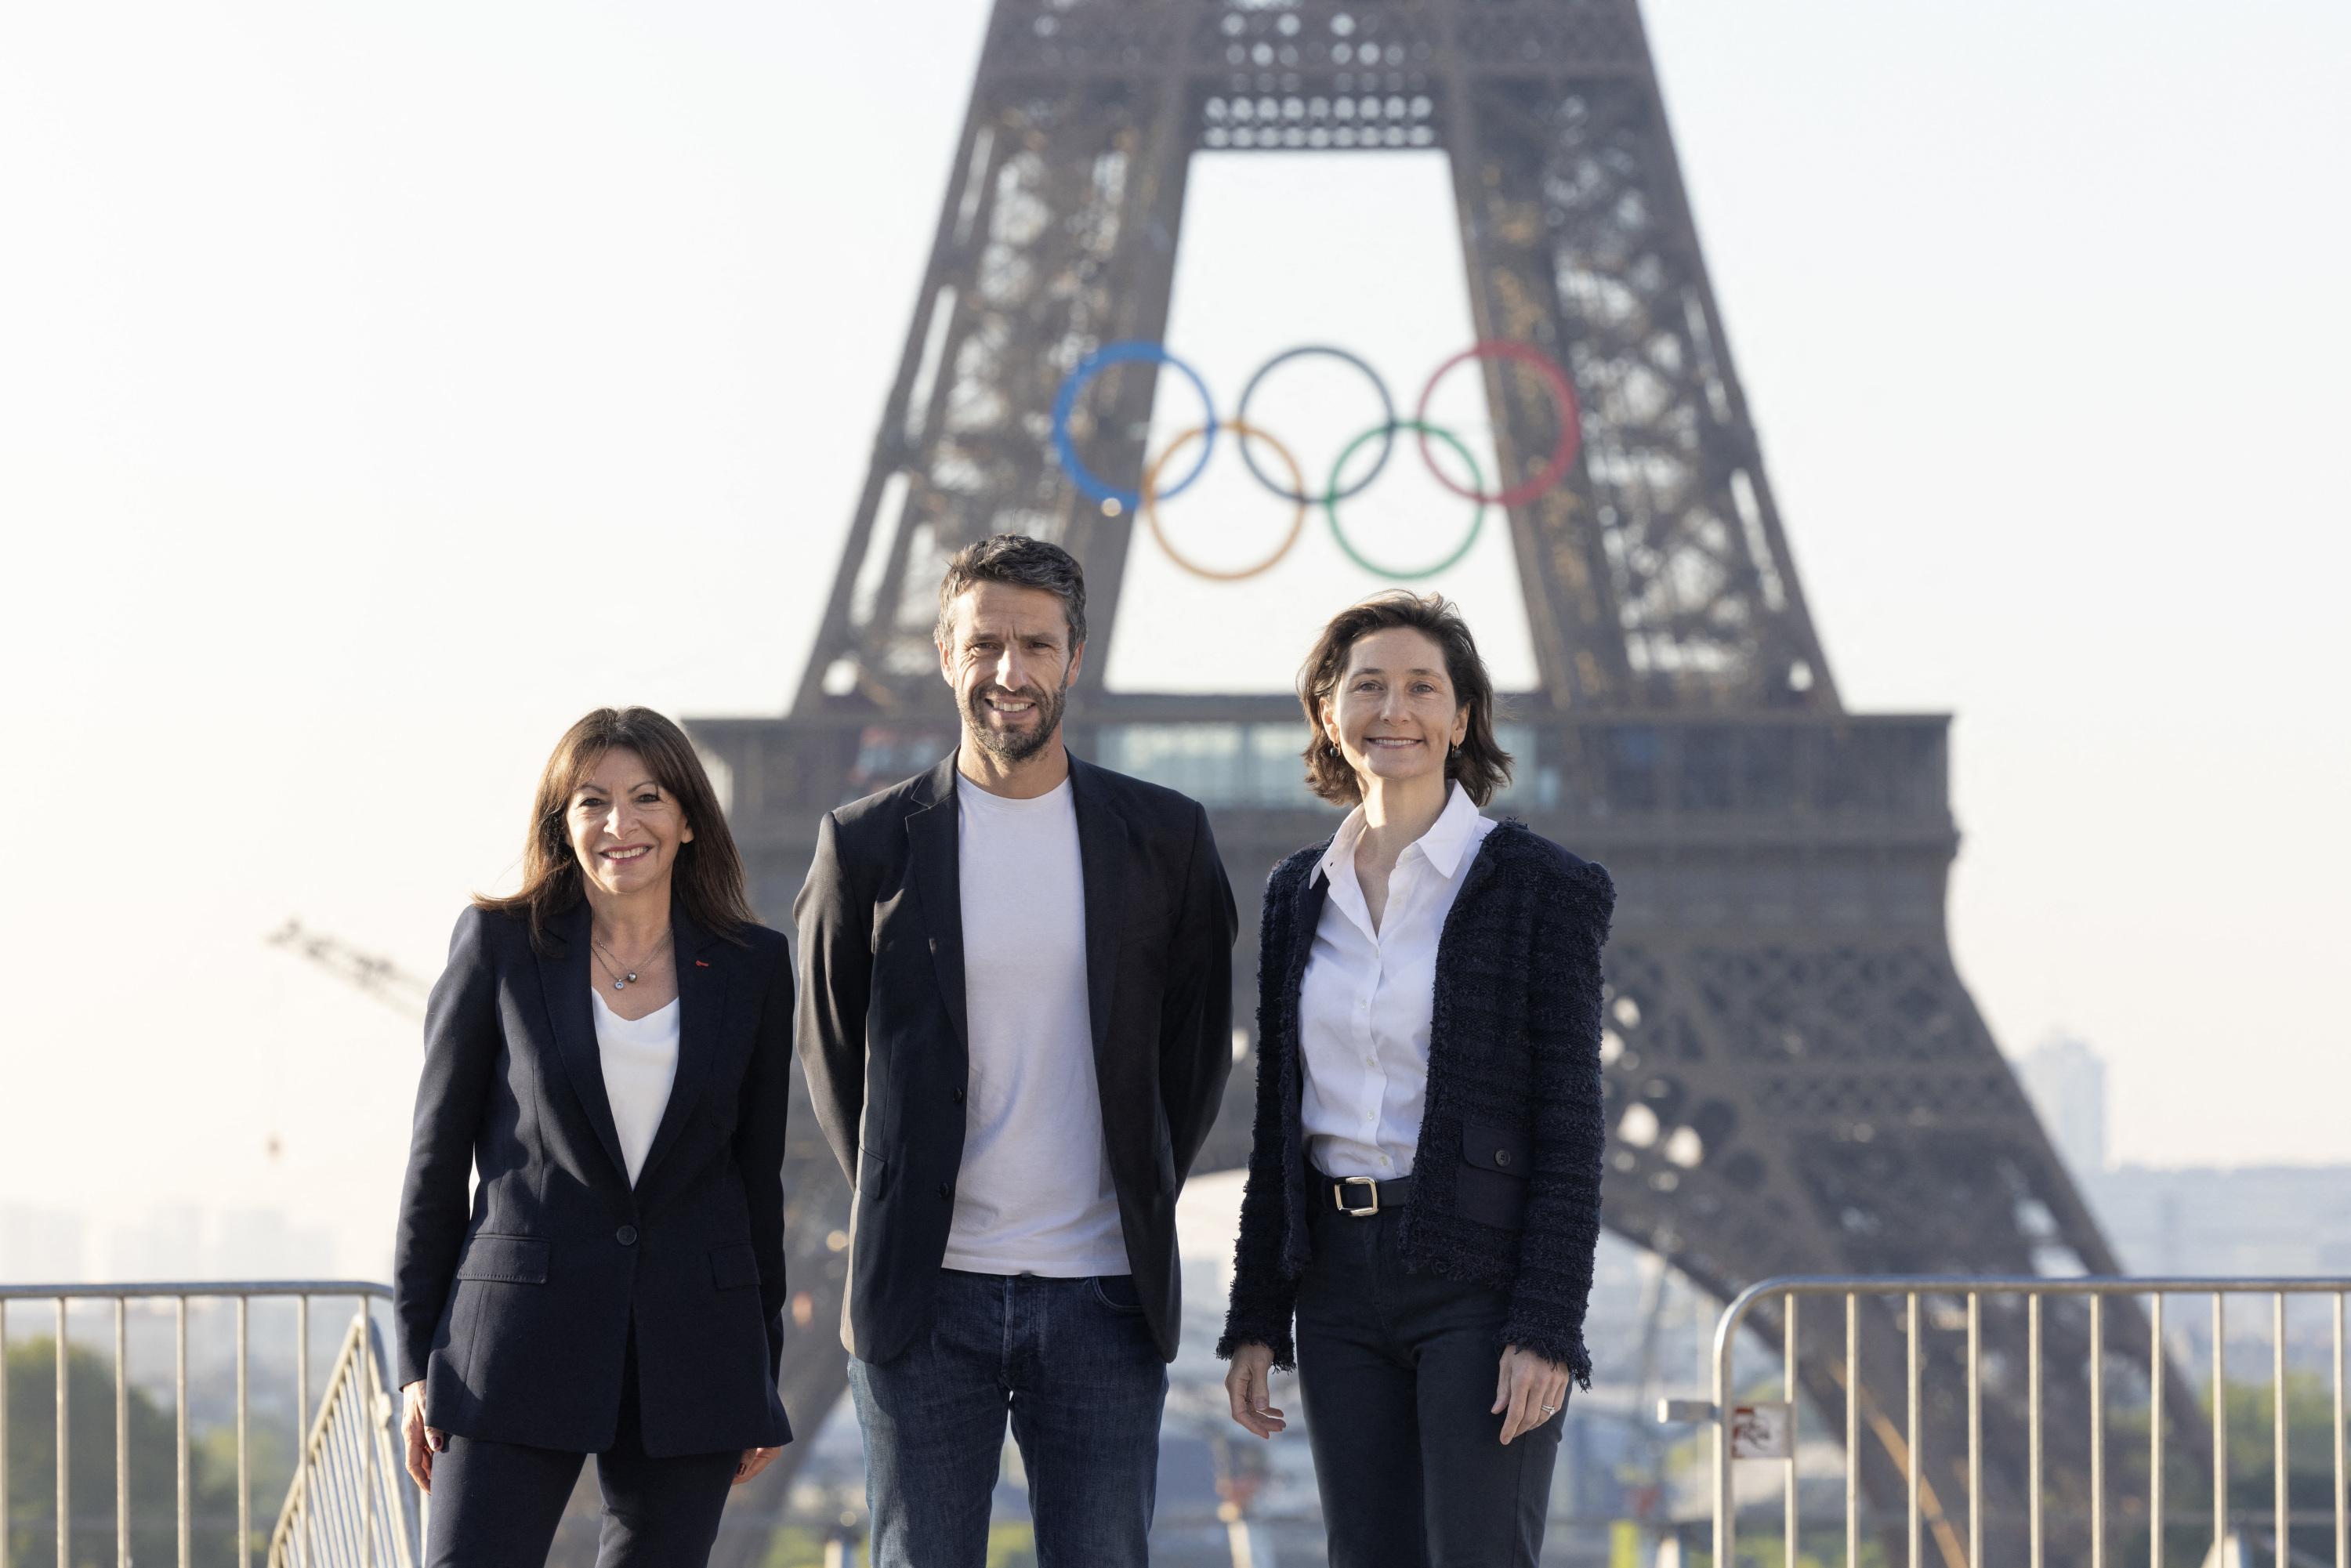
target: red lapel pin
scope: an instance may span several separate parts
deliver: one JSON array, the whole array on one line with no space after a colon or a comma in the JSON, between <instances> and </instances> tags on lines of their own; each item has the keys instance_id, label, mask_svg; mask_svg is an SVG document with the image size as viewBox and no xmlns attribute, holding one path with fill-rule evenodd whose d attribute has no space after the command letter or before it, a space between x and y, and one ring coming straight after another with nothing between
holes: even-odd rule
<instances>
[{"instance_id":1,"label":"red lapel pin","mask_svg":"<svg viewBox=\"0 0 2351 1568\"><path fill-rule=\"evenodd\" d=\"M695 960L695 967L708 968L710 966L707 961L700 960Z\"/></svg>"}]
</instances>

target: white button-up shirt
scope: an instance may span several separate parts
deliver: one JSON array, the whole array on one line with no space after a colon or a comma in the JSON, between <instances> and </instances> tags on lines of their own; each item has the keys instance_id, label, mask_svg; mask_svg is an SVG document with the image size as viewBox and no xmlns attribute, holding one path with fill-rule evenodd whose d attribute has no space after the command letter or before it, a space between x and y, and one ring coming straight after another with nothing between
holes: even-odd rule
<instances>
[{"instance_id":1,"label":"white button-up shirt","mask_svg":"<svg viewBox=\"0 0 2351 1568\"><path fill-rule=\"evenodd\" d=\"M1300 1022L1305 1068L1301 1115L1309 1159L1324 1175L1388 1179L1411 1173L1425 1102L1437 950L1442 929L1478 848L1494 828L1456 783L1442 813L1426 833L1404 851L1391 874L1383 918L1375 929L1353 863L1364 824L1361 807L1349 814L1313 874L1330 884L1301 985Z\"/></svg>"}]
</instances>

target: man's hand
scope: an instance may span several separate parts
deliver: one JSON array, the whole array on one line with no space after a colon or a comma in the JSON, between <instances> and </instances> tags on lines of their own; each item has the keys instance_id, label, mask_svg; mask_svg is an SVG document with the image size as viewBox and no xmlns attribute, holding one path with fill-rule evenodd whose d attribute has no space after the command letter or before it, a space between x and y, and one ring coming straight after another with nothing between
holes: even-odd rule
<instances>
[{"instance_id":1,"label":"man's hand","mask_svg":"<svg viewBox=\"0 0 2351 1568\"><path fill-rule=\"evenodd\" d=\"M775 1447L746 1448L743 1452L736 1470L733 1485L741 1486L758 1476L781 1453L782 1448Z\"/></svg>"},{"instance_id":2,"label":"man's hand","mask_svg":"<svg viewBox=\"0 0 2351 1568\"><path fill-rule=\"evenodd\" d=\"M430 1493L433 1456L447 1448L446 1433L425 1424L424 1401L424 1383L420 1379L402 1387L403 1411L402 1424L406 1457L406 1470L423 1491Z\"/></svg>"},{"instance_id":3,"label":"man's hand","mask_svg":"<svg viewBox=\"0 0 2351 1568\"><path fill-rule=\"evenodd\" d=\"M1567 1367L1512 1345L1506 1346L1499 1362L1497 1397L1490 1413L1505 1415L1499 1441L1506 1446L1517 1437L1536 1428L1567 1406L1569 1377Z\"/></svg>"},{"instance_id":4,"label":"man's hand","mask_svg":"<svg viewBox=\"0 0 2351 1568\"><path fill-rule=\"evenodd\" d=\"M1224 1380L1233 1419L1259 1438L1268 1438L1286 1428L1281 1411L1270 1406L1270 1375L1274 1354L1270 1346L1252 1343L1237 1345Z\"/></svg>"}]
</instances>

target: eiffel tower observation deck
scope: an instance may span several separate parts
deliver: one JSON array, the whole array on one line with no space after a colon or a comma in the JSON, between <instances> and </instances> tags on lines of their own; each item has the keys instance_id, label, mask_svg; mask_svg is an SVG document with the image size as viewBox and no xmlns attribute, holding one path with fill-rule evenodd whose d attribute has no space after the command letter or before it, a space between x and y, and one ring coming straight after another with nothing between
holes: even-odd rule
<instances>
[{"instance_id":1,"label":"eiffel tower observation deck","mask_svg":"<svg viewBox=\"0 0 2351 1568\"><path fill-rule=\"evenodd\" d=\"M814 650L789 716L695 721L696 741L723 764L762 916L785 925L824 810L926 768L954 747L957 723L930 638L943 561L976 538L1015 531L1059 541L1087 569L1093 649L1106 649L1120 613L1155 396L1192 392L1146 362L1077 375L1104 345L1163 338L1194 152L1437 151L1448 159L1477 337L1532 350L1573 384L1574 417L1528 359L1493 350L1456 373L1482 378L1537 677L1501 733L1518 776L1494 807L1609 867L1619 890L1604 1048L1611 1134L1604 1220L1722 1298L1772 1274L2116 1272L2116 1263L1953 968L1944 917L1955 852L1946 716L1848 712L1808 610L1698 240L1635 0L997 0L924 277ZM1066 721L1073 750L1201 800L1246 906L1275 861L1336 825L1303 786L1295 699L1110 690L1090 659ZM838 1320L847 1191L803 1113L788 1175L796 1333L785 1372L787 1405L810 1428L842 1385ZM1991 1313L1984 1343L2013 1354L1985 1383L1986 1443L2023 1452L2022 1318ZM1253 1063L1243 1061L1200 1170L1231 1168L1246 1156ZM1907 1350L1898 1321L1872 1308L1860 1323L1866 1380L1898 1390ZM1810 1396L1842 1410L1825 1353L1844 1326L1805 1319ZM1959 1453L1966 1417L1956 1394L1927 1400L1928 1451ZM2048 1365L2082 1376L2082 1327L2062 1312L2050 1320ZM1254 909L1244 906L1235 1020L1254 1019ZM1863 1458L1865 1488L1892 1507L1901 1462L1880 1441ZM2022 1467L1991 1466L1982 1483L2004 1518L2022 1511ZM1931 1382L1951 1389L1963 1342L1940 1331L1923 1347ZM2106 1325L2112 1353L2145 1354L2146 1329L2134 1316ZM2047 1483L2059 1499L2085 1483L2071 1459L2052 1458ZM1056 404L1064 419L1087 479L1056 451ZM2052 1389L2050 1408L2080 1409L2080 1390ZM2053 1427L2053 1457L2085 1451ZM1284 670L1302 649L1265 651Z\"/></svg>"}]
</instances>

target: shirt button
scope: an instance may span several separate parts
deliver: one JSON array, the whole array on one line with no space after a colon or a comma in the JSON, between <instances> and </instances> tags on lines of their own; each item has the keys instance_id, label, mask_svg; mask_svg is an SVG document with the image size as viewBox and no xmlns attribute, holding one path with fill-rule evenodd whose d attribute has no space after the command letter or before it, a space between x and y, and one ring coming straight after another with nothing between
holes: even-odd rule
<instances>
[{"instance_id":1,"label":"shirt button","mask_svg":"<svg viewBox=\"0 0 2351 1568\"><path fill-rule=\"evenodd\" d=\"M1384 1167L1392 1166L1392 1160L1389 1156L1382 1155L1380 1159L1381 1166Z\"/></svg>"},{"instance_id":2,"label":"shirt button","mask_svg":"<svg viewBox=\"0 0 2351 1568\"><path fill-rule=\"evenodd\" d=\"M634 1226L623 1225L615 1231L615 1240L622 1246L633 1246L638 1239L638 1233Z\"/></svg>"}]
</instances>

